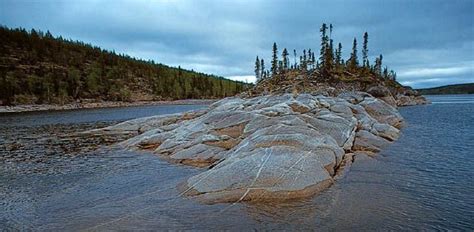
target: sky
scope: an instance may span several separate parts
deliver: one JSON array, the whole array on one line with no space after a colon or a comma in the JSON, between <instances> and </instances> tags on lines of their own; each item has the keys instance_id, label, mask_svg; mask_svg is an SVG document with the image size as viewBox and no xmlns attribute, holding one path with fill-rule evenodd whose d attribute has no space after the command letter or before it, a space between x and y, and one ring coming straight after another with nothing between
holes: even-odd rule
<instances>
[{"instance_id":1,"label":"sky","mask_svg":"<svg viewBox=\"0 0 474 232\"><path fill-rule=\"evenodd\" d=\"M300 52L309 48L319 54L319 27L323 22L334 25L332 37L335 43L341 42L343 46L343 58L348 58L354 36L361 42L363 33L367 31L369 35L369 58L373 61L378 54L383 54L383 63L397 72L397 79L403 84L418 88L432 87L449 84L474 82L474 0L468 0L382 0L333 0L327 1L305 0L195 0L142 0L124 1L120 0L102 1L82 0L78 1L44 0L0 0L0 24L9 27L32 28L51 31L54 35L83 41L106 49L165 64L223 76L231 79L251 82L255 80L254 73L255 56L264 57L268 67L273 41L278 44L280 51L284 48Z\"/></svg>"}]
</instances>

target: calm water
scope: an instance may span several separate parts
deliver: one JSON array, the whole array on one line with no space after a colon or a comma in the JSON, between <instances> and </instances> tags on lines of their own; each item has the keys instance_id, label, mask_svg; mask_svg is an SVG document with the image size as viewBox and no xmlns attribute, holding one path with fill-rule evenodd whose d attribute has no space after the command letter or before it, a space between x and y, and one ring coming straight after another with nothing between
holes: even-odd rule
<instances>
[{"instance_id":1,"label":"calm water","mask_svg":"<svg viewBox=\"0 0 474 232\"><path fill-rule=\"evenodd\" d=\"M109 149L97 145L103 143L110 144L125 138L75 138L67 135L74 132L108 125L131 118L166 113L182 111L205 106L163 106L24 114L0 116L0 208L0 229L62 230L207 229L307 229L332 230L474 230L474 95L458 95L454 96L429 96L432 105L408 107L399 109L407 122L400 139L373 159L360 159L355 162L347 176L317 197L284 204L230 204L203 205L179 195L176 185L203 170L168 163L151 154Z\"/></svg>"}]
</instances>

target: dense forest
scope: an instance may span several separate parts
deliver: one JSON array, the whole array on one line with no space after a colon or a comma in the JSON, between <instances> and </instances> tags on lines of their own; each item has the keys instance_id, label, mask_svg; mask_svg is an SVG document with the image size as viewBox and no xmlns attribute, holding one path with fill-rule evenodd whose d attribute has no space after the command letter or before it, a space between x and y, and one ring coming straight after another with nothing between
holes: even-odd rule
<instances>
[{"instance_id":1,"label":"dense forest","mask_svg":"<svg viewBox=\"0 0 474 232\"><path fill-rule=\"evenodd\" d=\"M466 84L459 84L442 86L433 88L417 89L421 94L429 95L454 94L474 94L474 83L470 83Z\"/></svg>"},{"instance_id":2,"label":"dense forest","mask_svg":"<svg viewBox=\"0 0 474 232\"><path fill-rule=\"evenodd\" d=\"M183 69L179 67L171 67L151 61L146 61L109 51L81 42L53 36L49 31L45 33L41 31L20 29L12 29L0 26L0 104L24 104L55 103L62 104L75 101L126 101L215 98L230 96L240 92L245 88L246 84L229 80L216 76Z\"/></svg>"},{"instance_id":3,"label":"dense forest","mask_svg":"<svg viewBox=\"0 0 474 232\"><path fill-rule=\"evenodd\" d=\"M383 65L383 55L377 56L373 64L369 61L369 52L368 45L369 37L367 32L363 33L362 52L362 60L359 59L357 38L354 38L350 55L346 61L343 57L341 43L335 44L332 37L333 31L332 23L328 26L325 22L320 28L320 43L316 44L320 48L319 54L315 56L315 52L310 49L304 50L299 55L294 48L291 55L288 49L284 48L281 53L281 57L276 43L273 44L271 61L269 70L265 68L265 61L257 56L255 62L255 74L257 78L257 84L256 89L264 89L260 86L271 89L281 88L282 85L293 85L299 81L304 84L307 91L309 85L321 85L339 87L344 85L352 87L356 90L365 90L369 87L375 85L383 85L395 91L405 88L396 81L396 73Z\"/></svg>"}]
</instances>

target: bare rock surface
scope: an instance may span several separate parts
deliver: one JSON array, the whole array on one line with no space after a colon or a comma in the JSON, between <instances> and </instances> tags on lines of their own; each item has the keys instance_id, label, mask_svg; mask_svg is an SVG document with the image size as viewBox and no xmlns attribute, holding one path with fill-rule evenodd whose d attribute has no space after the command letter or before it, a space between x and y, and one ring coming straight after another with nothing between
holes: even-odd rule
<instances>
[{"instance_id":1,"label":"bare rock surface","mask_svg":"<svg viewBox=\"0 0 474 232\"><path fill-rule=\"evenodd\" d=\"M321 95L298 94L267 95L244 99L238 97L226 98L213 104L206 110L136 119L105 128L93 131L95 133L115 133L134 132L138 135L119 144L129 149L149 150L171 162L209 168L197 175L190 178L179 187L182 193L207 203L226 202L284 200L313 195L331 185L344 165L351 161L357 152L370 153L377 152L399 136L399 130L403 123L403 118L393 106L364 92L345 92L336 97L329 97Z\"/></svg>"}]
</instances>

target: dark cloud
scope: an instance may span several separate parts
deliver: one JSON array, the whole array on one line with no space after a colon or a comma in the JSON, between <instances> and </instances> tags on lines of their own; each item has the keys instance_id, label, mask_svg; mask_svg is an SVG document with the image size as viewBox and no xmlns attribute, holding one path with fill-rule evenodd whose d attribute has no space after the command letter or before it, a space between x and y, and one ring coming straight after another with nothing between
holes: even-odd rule
<instances>
[{"instance_id":1,"label":"dark cloud","mask_svg":"<svg viewBox=\"0 0 474 232\"><path fill-rule=\"evenodd\" d=\"M82 40L112 50L163 63L240 79L252 80L253 64L256 55L269 59L272 42L277 42L279 46L300 51L309 48L318 51L319 38L318 29L322 22L333 23L335 27L333 35L335 42L342 42L346 56L354 36L360 38L363 32L368 31L371 58L382 53L386 64L398 72L400 81L418 88L461 82L473 82L474 44L474 3L470 0L441 1L437 0L411 1L407 0L389 1L372 0L362 1L316 1L308 0L286 1L227 1L191 0L137 1L80 1L73 3L69 1L10 1L0 0L0 23L10 27L36 28L51 31L57 35Z\"/></svg>"}]
</instances>

